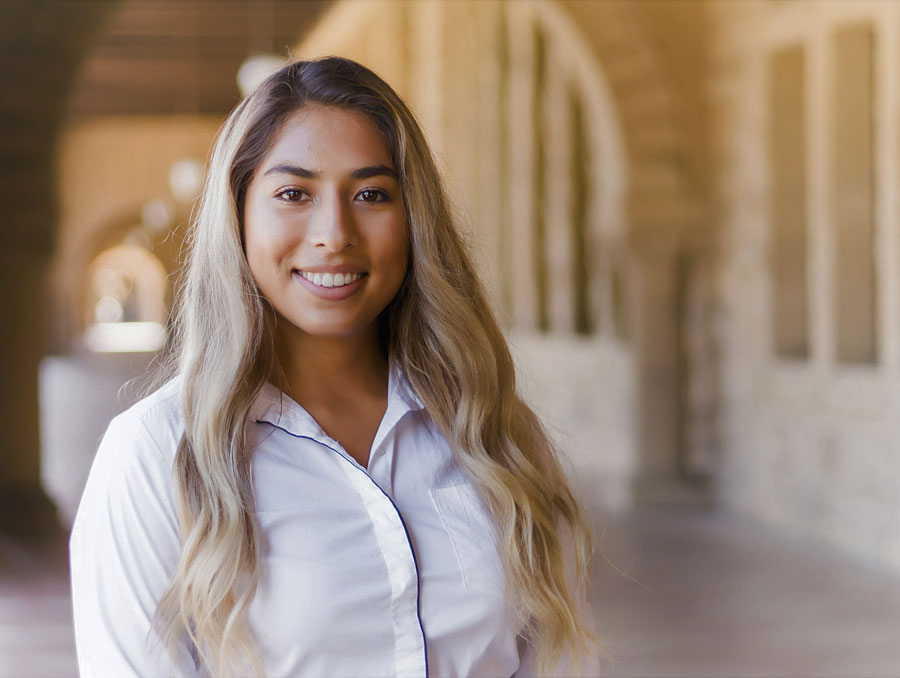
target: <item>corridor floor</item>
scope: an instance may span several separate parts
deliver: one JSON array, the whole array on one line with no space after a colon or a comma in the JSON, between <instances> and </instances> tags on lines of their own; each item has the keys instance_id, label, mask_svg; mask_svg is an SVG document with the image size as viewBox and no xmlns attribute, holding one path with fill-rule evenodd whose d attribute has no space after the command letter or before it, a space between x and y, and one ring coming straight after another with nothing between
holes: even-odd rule
<instances>
[{"instance_id":1,"label":"corridor floor","mask_svg":"<svg viewBox=\"0 0 900 678\"><path fill-rule=\"evenodd\" d=\"M669 508L649 509L620 518L605 518L597 523L607 525L600 544L613 566L598 560L593 577L592 604L613 661L607 665L608 675L642 677L681 676L686 678L817 677L867 678L900 676L900 578L855 558L814 543L793 539L753 521L720 512L701 513Z\"/></svg>"},{"instance_id":2,"label":"corridor floor","mask_svg":"<svg viewBox=\"0 0 900 678\"><path fill-rule=\"evenodd\" d=\"M605 528L600 541L611 566L600 559L595 568L592 597L601 631L609 646L613 662L605 665L606 675L627 677L682 676L686 678L817 677L863 678L900 675L900 578L821 546L798 542L753 522L727 514L655 509L597 520ZM64 547L58 545L39 555L7 540L0 540L0 678L64 677L76 675Z\"/></svg>"}]
</instances>

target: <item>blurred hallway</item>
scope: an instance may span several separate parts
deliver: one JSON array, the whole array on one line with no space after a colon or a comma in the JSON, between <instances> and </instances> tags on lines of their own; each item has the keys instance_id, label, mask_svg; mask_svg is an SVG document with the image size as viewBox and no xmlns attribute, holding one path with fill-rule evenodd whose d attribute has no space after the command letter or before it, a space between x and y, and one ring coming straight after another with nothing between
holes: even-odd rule
<instances>
[{"instance_id":1,"label":"blurred hallway","mask_svg":"<svg viewBox=\"0 0 900 678\"><path fill-rule=\"evenodd\" d=\"M608 526L600 541L609 559L632 579L628 579L601 560L595 567L592 595L595 614L615 660L604 675L627 677L741 678L772 677L896 677L900 654L896 629L900 628L900 581L898 577L819 545L790 540L772 529L727 513L647 509L617 517L597 517L596 523ZM0 542L3 575L0 579L0 678L62 678L76 675L65 552L53 548L52 557L38 556L5 539Z\"/></svg>"}]
</instances>

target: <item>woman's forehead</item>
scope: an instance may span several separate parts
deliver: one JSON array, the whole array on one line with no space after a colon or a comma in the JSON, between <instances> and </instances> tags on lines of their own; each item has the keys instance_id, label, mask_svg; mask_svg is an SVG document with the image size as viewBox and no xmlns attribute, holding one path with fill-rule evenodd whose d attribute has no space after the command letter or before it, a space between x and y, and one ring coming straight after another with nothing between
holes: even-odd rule
<instances>
[{"instance_id":1,"label":"woman's forehead","mask_svg":"<svg viewBox=\"0 0 900 678\"><path fill-rule=\"evenodd\" d=\"M374 122L366 115L360 112L343 108L315 104L306 106L291 113L282 124L262 164L263 171L274 165L283 164L298 165L319 173L351 171L363 167L382 165L393 168L391 154Z\"/></svg>"}]
</instances>

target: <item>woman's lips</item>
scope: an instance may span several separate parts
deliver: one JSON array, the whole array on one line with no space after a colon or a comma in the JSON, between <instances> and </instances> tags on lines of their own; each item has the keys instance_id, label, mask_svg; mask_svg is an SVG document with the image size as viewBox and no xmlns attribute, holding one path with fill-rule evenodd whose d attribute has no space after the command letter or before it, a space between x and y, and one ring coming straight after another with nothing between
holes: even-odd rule
<instances>
[{"instance_id":1,"label":"woman's lips","mask_svg":"<svg viewBox=\"0 0 900 678\"><path fill-rule=\"evenodd\" d=\"M325 300L336 301L342 300L351 296L358 291L369 275L364 273L357 281L337 287L327 287L316 285L311 281L304 278L297 269L292 272L293 277L311 293L318 298Z\"/></svg>"}]
</instances>

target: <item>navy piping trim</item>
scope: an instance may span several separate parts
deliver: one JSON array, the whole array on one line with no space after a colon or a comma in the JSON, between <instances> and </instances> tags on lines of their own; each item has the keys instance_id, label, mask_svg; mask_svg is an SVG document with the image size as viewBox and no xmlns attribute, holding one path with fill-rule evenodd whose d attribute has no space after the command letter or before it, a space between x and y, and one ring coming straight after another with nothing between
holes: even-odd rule
<instances>
[{"instance_id":1,"label":"navy piping trim","mask_svg":"<svg viewBox=\"0 0 900 678\"><path fill-rule=\"evenodd\" d=\"M427 639L422 622L420 608L421 604L420 595L420 575L416 555L407 526L399 509L393 500L384 490L368 473L362 466L346 457L330 446L311 436L296 434L280 426L264 420L257 420L256 423L261 424L265 423L284 432L293 437L307 439L317 443L330 450L362 472L372 483L388 500L395 510L404 530L413 559L416 572L417 596L417 603L416 607L417 619L422 636L425 659L425 678L429 677Z\"/></svg>"}]
</instances>

